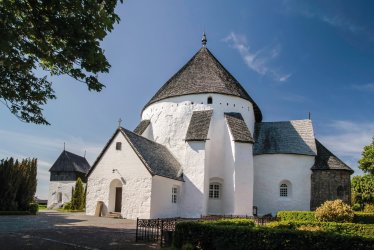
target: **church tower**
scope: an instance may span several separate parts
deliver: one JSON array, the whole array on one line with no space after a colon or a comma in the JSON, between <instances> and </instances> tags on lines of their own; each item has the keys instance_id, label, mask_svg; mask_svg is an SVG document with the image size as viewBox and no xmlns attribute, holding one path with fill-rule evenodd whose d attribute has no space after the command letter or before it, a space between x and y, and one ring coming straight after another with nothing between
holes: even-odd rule
<instances>
[{"instance_id":1,"label":"church tower","mask_svg":"<svg viewBox=\"0 0 374 250\"><path fill-rule=\"evenodd\" d=\"M207 40L204 33L202 40L202 47L178 72L167 81L145 106L142 112L142 121L135 131L139 134L162 145L166 146L181 164L185 183L181 188L181 216L192 217L208 214L252 214L253 198L253 158L252 147L254 142L253 137L255 122L261 122L262 116L260 109L242 86L224 67L214 56L206 46Z\"/></svg>"}]
</instances>

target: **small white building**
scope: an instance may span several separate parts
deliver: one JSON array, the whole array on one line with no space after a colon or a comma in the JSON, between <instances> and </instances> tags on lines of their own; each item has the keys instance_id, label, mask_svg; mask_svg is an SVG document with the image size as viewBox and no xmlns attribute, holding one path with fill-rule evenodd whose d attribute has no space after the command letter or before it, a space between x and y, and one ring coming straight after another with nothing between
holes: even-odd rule
<instances>
[{"instance_id":1,"label":"small white building","mask_svg":"<svg viewBox=\"0 0 374 250\"><path fill-rule=\"evenodd\" d=\"M85 157L80 156L64 150L50 169L50 178L48 199L47 208L56 208L60 207L65 203L70 202L72 197L72 191L79 176L84 183L86 182L86 175L90 168L90 166Z\"/></svg>"},{"instance_id":2,"label":"small white building","mask_svg":"<svg viewBox=\"0 0 374 250\"><path fill-rule=\"evenodd\" d=\"M274 214L279 210L311 210L325 200L338 197L350 201L350 175L353 171L325 148L315 139L311 120L303 120L279 122L262 122L262 114L259 107L240 84L222 65L205 46L206 40L204 35L202 48L169 80L161 88L144 107L141 114L141 122L133 132L121 127L116 130L100 154L88 174L86 214L94 215L98 201L103 202L103 215L116 211L126 218L197 217L210 214L219 214L252 215L254 206L259 215L270 213ZM338 186L344 192L337 193Z\"/></svg>"}]
</instances>

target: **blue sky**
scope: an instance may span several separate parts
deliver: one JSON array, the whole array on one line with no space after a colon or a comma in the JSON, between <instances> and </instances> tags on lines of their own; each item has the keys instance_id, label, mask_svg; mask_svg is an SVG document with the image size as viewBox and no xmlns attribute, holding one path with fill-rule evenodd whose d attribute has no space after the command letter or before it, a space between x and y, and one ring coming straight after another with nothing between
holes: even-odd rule
<instances>
[{"instance_id":1,"label":"blue sky","mask_svg":"<svg viewBox=\"0 0 374 250\"><path fill-rule=\"evenodd\" d=\"M333 152L360 174L356 166L363 146L369 144L374 133L374 14L374 1L305 1L292 0L278 1L182 1L168 0L158 1L132 0L118 6L117 10L122 20L101 44L112 67L109 74L100 76L106 87L101 93L89 92L85 86L68 77L52 77L58 99L49 102L44 108L45 116L52 126L43 126L23 123L9 113L5 106L0 107L0 158L11 157L37 157L39 161L37 195L47 199L49 175L48 170L62 151L64 142L67 150L82 155L87 151L87 158L91 165L118 125L117 120L122 117L122 125L131 130L139 123L142 108L158 89L181 67L188 61L201 46L201 34L205 29L208 40L208 47L227 69L235 76L261 108L265 121L278 121L298 119L306 119L311 111L316 137Z\"/></svg>"}]
</instances>

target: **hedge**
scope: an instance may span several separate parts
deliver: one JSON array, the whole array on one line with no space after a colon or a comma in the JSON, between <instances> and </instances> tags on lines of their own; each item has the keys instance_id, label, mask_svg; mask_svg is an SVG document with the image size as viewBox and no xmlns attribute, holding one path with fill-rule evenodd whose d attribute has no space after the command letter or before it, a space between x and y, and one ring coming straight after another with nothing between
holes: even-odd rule
<instances>
[{"instance_id":1,"label":"hedge","mask_svg":"<svg viewBox=\"0 0 374 250\"><path fill-rule=\"evenodd\" d=\"M277 217L282 221L300 221L317 222L317 220L315 217L315 213L312 211L280 211L277 213ZM355 212L354 220L353 221L354 223L367 224L374 224L374 213Z\"/></svg>"},{"instance_id":2,"label":"hedge","mask_svg":"<svg viewBox=\"0 0 374 250\"><path fill-rule=\"evenodd\" d=\"M250 219L238 218L234 218L236 219L226 219L210 220L200 221L205 224L218 225L224 226L228 225L245 226L254 227L255 225L255 224L254 220Z\"/></svg>"},{"instance_id":3,"label":"hedge","mask_svg":"<svg viewBox=\"0 0 374 250\"><path fill-rule=\"evenodd\" d=\"M296 230L315 231L326 232L343 235L358 236L370 238L374 238L374 224L365 224L347 223L325 222L288 221L287 221L282 221L278 222L272 222L267 224L266 227L274 229L283 229Z\"/></svg>"},{"instance_id":4,"label":"hedge","mask_svg":"<svg viewBox=\"0 0 374 250\"><path fill-rule=\"evenodd\" d=\"M279 211L276 216L282 221L308 221L312 222L317 221L315 217L315 213L311 211Z\"/></svg>"},{"instance_id":5,"label":"hedge","mask_svg":"<svg viewBox=\"0 0 374 250\"><path fill-rule=\"evenodd\" d=\"M226 250L255 249L265 250L278 249L298 249L302 250L325 249L353 249L357 250L366 249L371 249L374 243L374 239L365 238L354 236L345 236L323 232L311 232L282 229L284 230L261 227L249 227L229 225L222 226L222 225L207 224L196 222L181 222L176 225L173 244L178 250L184 246L191 245L195 248L204 249L222 249Z\"/></svg>"},{"instance_id":6,"label":"hedge","mask_svg":"<svg viewBox=\"0 0 374 250\"><path fill-rule=\"evenodd\" d=\"M354 220L353 221L354 223L369 224L374 224L374 213L355 212Z\"/></svg>"}]
</instances>

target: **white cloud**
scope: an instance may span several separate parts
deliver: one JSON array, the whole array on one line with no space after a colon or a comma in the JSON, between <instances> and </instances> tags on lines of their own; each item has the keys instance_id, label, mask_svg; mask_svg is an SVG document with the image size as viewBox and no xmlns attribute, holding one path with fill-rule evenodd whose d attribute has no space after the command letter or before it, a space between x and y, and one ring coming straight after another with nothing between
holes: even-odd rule
<instances>
[{"instance_id":1,"label":"white cloud","mask_svg":"<svg viewBox=\"0 0 374 250\"><path fill-rule=\"evenodd\" d=\"M367 122L365 123L361 122L343 121L334 121L328 126L329 130L327 133L320 136L318 138L324 145L339 157L342 157L355 170L357 175L357 162L360 158L364 146L370 144L373 136L374 136L374 123Z\"/></svg>"},{"instance_id":2,"label":"white cloud","mask_svg":"<svg viewBox=\"0 0 374 250\"><path fill-rule=\"evenodd\" d=\"M268 75L275 80L280 82L284 82L288 80L293 74L283 74L273 69L269 66L270 62L277 58L279 55L281 50L279 45L269 48L265 48L254 52L250 50L246 37L242 35L231 32L227 37L222 39L227 43L233 48L237 50L241 56L243 60L249 68L261 75Z\"/></svg>"},{"instance_id":3,"label":"white cloud","mask_svg":"<svg viewBox=\"0 0 374 250\"><path fill-rule=\"evenodd\" d=\"M374 83L369 83L360 85L358 84L352 85L352 88L356 90L363 91L374 91Z\"/></svg>"}]
</instances>

